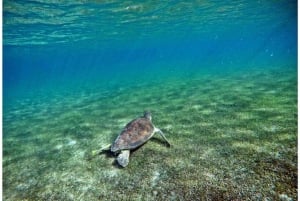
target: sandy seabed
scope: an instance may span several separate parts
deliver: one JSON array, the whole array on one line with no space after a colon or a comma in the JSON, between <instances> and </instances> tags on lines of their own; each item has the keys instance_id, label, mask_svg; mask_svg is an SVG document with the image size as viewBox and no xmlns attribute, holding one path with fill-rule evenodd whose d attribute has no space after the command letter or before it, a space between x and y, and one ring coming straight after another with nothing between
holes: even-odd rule
<instances>
[{"instance_id":1,"label":"sandy seabed","mask_svg":"<svg viewBox=\"0 0 300 201\"><path fill-rule=\"evenodd\" d=\"M4 109L3 131L3 200L9 201L22 200L154 200L297 200L297 76L295 70L283 67L278 69L258 70L228 74L196 74L188 79L174 77L149 84L142 83L129 87L125 86L108 90L102 90L95 93L88 92L74 95L51 97L44 96L16 100L15 103ZM159 135L155 135L152 139L131 154L129 166L121 169L116 163L114 156L106 153L93 155L94 150L99 150L102 145L112 142L124 126L131 120L143 114L144 110L151 110L154 124L164 132L172 145L169 149Z\"/></svg>"}]
</instances>

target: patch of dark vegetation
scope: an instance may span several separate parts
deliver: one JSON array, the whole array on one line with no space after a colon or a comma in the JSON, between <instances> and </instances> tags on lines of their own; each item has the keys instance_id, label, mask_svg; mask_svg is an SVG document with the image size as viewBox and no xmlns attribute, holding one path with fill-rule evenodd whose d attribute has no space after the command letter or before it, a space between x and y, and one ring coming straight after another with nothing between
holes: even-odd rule
<instances>
[{"instance_id":1,"label":"patch of dark vegetation","mask_svg":"<svg viewBox=\"0 0 300 201\"><path fill-rule=\"evenodd\" d=\"M268 175L272 175L275 186L275 191L280 194L288 194L296 196L297 194L297 186L298 188L297 182L298 174L297 169L297 165L283 160L272 158L264 158L262 159L260 158L255 161L255 167L254 169L256 173L262 177L264 177Z\"/></svg>"}]
</instances>

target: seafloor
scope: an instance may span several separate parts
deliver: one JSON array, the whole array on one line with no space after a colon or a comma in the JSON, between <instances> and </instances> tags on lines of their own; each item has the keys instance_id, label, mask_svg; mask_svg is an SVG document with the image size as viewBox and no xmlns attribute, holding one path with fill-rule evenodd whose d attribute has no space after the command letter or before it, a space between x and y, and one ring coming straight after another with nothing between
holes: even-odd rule
<instances>
[{"instance_id":1,"label":"seafloor","mask_svg":"<svg viewBox=\"0 0 300 201\"><path fill-rule=\"evenodd\" d=\"M47 93L13 101L4 105L3 138L3 200L9 201L22 200L154 200L297 200L297 76L295 67L282 66L277 68L268 69L258 68L245 71L235 71L224 73L199 72L183 76L171 76L165 79L144 83L140 81L132 85L98 89L97 94L95 89L72 94L54 95ZM132 153L129 166L123 169L117 166L112 155L106 153L95 155L91 154L103 145L112 142L127 122L143 114L143 110L151 110L154 124L164 132L172 145L169 149L158 134L140 148Z\"/></svg>"}]
</instances>

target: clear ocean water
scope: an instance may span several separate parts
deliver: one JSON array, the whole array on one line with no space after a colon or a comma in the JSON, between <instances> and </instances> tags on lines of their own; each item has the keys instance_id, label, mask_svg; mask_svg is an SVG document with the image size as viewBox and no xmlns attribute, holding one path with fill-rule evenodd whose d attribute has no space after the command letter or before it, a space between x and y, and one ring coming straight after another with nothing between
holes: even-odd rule
<instances>
[{"instance_id":1,"label":"clear ocean water","mask_svg":"<svg viewBox=\"0 0 300 201\"><path fill-rule=\"evenodd\" d=\"M46 1L42 0L22 1L3 0L3 200L297 200L297 0L264 1L260 0L248 1L243 0L229 1L113 1ZM173 146L167 147L160 136L156 135L137 150L131 151L129 167L120 168L115 161L115 154L99 152L102 146L113 142L127 122L142 115L145 110L151 111L154 124L163 131Z\"/></svg>"}]
</instances>

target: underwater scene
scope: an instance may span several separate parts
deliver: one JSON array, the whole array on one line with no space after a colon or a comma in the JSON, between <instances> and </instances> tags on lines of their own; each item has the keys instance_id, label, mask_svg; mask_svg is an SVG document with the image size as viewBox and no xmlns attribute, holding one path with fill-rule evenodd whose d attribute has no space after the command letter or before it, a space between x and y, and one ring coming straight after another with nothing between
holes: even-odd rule
<instances>
[{"instance_id":1,"label":"underwater scene","mask_svg":"<svg viewBox=\"0 0 300 201\"><path fill-rule=\"evenodd\" d=\"M89 201L104 200L181 200L258 200L266 201L277 200L288 201L297 200L297 43L297 0L264 1L260 0L212 1L137 1L125 0L81 1L35 0L25 1L3 0L3 201L28 200L85 200ZM126 140L114 143L117 138Z\"/></svg>"}]
</instances>

